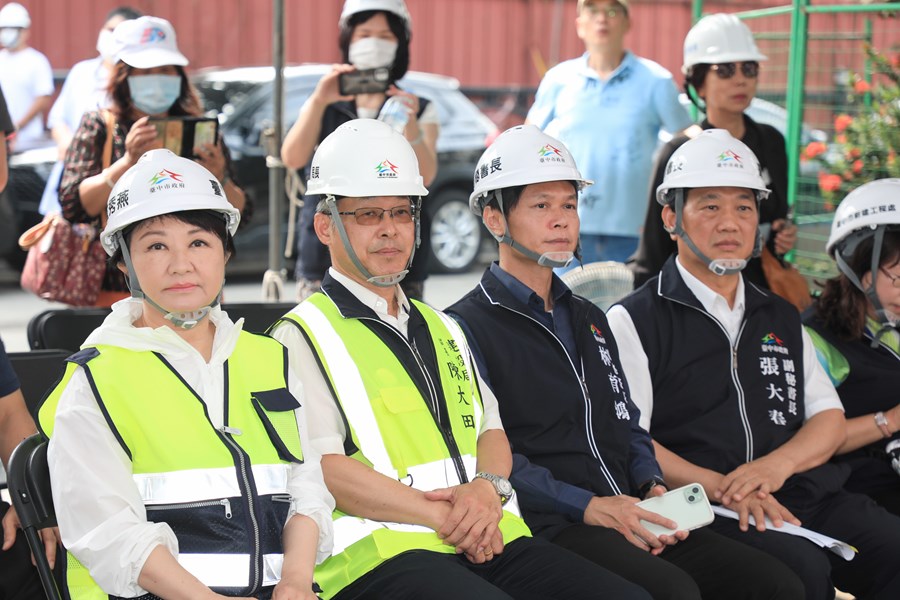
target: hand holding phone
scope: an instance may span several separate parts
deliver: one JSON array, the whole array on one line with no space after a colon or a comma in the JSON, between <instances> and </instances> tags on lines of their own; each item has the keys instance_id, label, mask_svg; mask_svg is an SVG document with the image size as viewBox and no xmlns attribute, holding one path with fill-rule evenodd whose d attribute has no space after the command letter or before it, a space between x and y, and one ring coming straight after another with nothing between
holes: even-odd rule
<instances>
[{"instance_id":1,"label":"hand holding phone","mask_svg":"<svg viewBox=\"0 0 900 600\"><path fill-rule=\"evenodd\" d=\"M678 529L669 529L642 519L641 524L649 531L658 536L663 535L670 535L677 531L690 531L709 524L713 521L714 517L709 501L702 486L698 483L694 483L669 491L662 495L641 501L637 505L644 509L661 515L676 522Z\"/></svg>"},{"instance_id":2,"label":"hand holding phone","mask_svg":"<svg viewBox=\"0 0 900 600\"><path fill-rule=\"evenodd\" d=\"M339 93L344 96L372 93L384 93L388 88L390 84L390 69L386 67L381 67L377 68L357 70L341 73L339 77Z\"/></svg>"}]
</instances>

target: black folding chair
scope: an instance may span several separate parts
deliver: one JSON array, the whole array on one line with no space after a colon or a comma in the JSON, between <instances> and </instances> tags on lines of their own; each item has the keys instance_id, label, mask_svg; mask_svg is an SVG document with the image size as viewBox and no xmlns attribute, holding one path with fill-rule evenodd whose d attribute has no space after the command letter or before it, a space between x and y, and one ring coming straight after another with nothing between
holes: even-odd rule
<instances>
[{"instance_id":1,"label":"black folding chair","mask_svg":"<svg viewBox=\"0 0 900 600\"><path fill-rule=\"evenodd\" d=\"M30 413L35 416L43 398L51 388L62 376L66 367L65 359L75 352L62 349L51 349L49 350L33 350L29 352L12 352L8 354L11 364L19 379L21 390Z\"/></svg>"},{"instance_id":2,"label":"black folding chair","mask_svg":"<svg viewBox=\"0 0 900 600\"><path fill-rule=\"evenodd\" d=\"M39 576L48 600L62 600L59 585L50 566L38 531L43 528L56 526L56 519L53 505L47 457L47 441L39 434L34 434L21 442L13 452L9 462L8 483L11 499L21 524L26 540L35 560Z\"/></svg>"},{"instance_id":3,"label":"black folding chair","mask_svg":"<svg viewBox=\"0 0 900 600\"><path fill-rule=\"evenodd\" d=\"M100 325L112 309L106 308L70 308L68 309L50 309L36 315L29 322L27 328L27 335L30 348L34 350L41 349L65 349L73 353L79 350L81 345L90 333Z\"/></svg>"},{"instance_id":4,"label":"black folding chair","mask_svg":"<svg viewBox=\"0 0 900 600\"><path fill-rule=\"evenodd\" d=\"M296 303L230 303L222 306L232 320L236 321L240 318L246 319L242 329L252 333L263 333L274 323L285 314L295 307Z\"/></svg>"}]
</instances>

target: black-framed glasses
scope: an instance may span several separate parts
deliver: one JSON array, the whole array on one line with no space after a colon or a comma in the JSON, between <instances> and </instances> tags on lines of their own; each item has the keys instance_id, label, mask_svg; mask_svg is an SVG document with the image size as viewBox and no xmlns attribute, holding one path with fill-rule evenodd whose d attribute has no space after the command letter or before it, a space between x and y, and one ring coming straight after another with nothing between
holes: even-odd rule
<instances>
[{"instance_id":1,"label":"black-framed glasses","mask_svg":"<svg viewBox=\"0 0 900 600\"><path fill-rule=\"evenodd\" d=\"M591 18L595 18L601 15L601 14L610 19L614 19L618 17L623 16L626 12L623 6L618 5L605 7L590 5L586 8Z\"/></svg>"},{"instance_id":2,"label":"black-framed glasses","mask_svg":"<svg viewBox=\"0 0 900 600\"><path fill-rule=\"evenodd\" d=\"M889 272L885 269L879 269L884 275L890 279L893 287L896 288L900 288L900 275L894 275Z\"/></svg>"},{"instance_id":3,"label":"black-framed glasses","mask_svg":"<svg viewBox=\"0 0 900 600\"><path fill-rule=\"evenodd\" d=\"M395 223L405 224L412 222L414 215L414 209L409 205L402 205L387 209L376 207L366 207L357 209L353 211L342 211L337 214L349 216L354 216L357 224L364 226L371 226L378 225L382 220L385 213L389 213Z\"/></svg>"},{"instance_id":4,"label":"black-framed glasses","mask_svg":"<svg viewBox=\"0 0 900 600\"><path fill-rule=\"evenodd\" d=\"M711 70L715 72L720 79L729 79L734 76L737 70L737 65L740 64L742 74L747 78L754 78L758 77L759 71L759 63L756 61L745 61L740 63L731 62L715 64L711 65Z\"/></svg>"}]
</instances>

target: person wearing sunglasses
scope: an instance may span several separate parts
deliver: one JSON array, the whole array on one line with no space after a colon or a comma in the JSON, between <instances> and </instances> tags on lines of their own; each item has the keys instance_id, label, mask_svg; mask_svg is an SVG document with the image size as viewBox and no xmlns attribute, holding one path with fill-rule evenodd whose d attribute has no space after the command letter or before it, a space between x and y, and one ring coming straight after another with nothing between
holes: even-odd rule
<instances>
[{"instance_id":1,"label":"person wearing sunglasses","mask_svg":"<svg viewBox=\"0 0 900 600\"><path fill-rule=\"evenodd\" d=\"M684 42L684 58L685 90L691 101L707 114L700 125L702 129L724 129L747 145L759 159L764 181L772 193L759 206L760 230L770 251L780 257L794 247L797 228L788 221L787 187L787 158L785 140L782 134L772 126L756 122L745 113L756 93L761 61L768 60L757 47L750 29L734 15L718 13L704 17L688 32ZM669 141L659 153L640 242L629 263L635 277L635 289L657 275L668 257L676 250L675 240L663 227L660 208L655 197L655 190L663 181L668 160L682 145L701 131L693 128ZM745 280L765 288L769 288L759 257L751 258L742 273Z\"/></svg>"},{"instance_id":2,"label":"person wearing sunglasses","mask_svg":"<svg viewBox=\"0 0 900 600\"><path fill-rule=\"evenodd\" d=\"M865 493L894 514L900 515L900 406L897 395L900 384L900 336L896 327L900 316L900 179L883 179L864 184L850 193L837 208L826 248L837 264L839 274L826 282L821 297L803 315L803 320L817 349L818 358L835 385L845 409L848 433L846 442L840 447L838 460L849 464L853 471L845 487L851 491Z\"/></svg>"}]
</instances>

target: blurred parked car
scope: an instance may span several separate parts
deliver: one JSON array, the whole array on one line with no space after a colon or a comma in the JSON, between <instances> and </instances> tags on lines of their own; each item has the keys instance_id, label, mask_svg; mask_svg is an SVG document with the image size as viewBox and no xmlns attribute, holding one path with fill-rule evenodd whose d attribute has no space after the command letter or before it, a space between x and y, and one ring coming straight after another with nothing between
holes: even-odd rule
<instances>
[{"instance_id":1,"label":"blurred parked car","mask_svg":"<svg viewBox=\"0 0 900 600\"><path fill-rule=\"evenodd\" d=\"M439 164L437 176L430 186L424 206L431 219L430 270L434 272L460 272L468 270L478 257L483 239L481 222L469 211L468 202L476 162L485 148L487 139L496 132L496 127L459 89L458 81L449 77L410 71L400 82L400 86L435 103L440 117L441 127L437 145ZM242 229L236 239L237 255L229 268L230 272L260 272L267 267L269 229L268 206L269 175L266 166L263 133L273 125L272 99L274 71L273 67L251 67L222 70L203 69L192 79L203 96L207 108L220 115L222 135L236 166L238 179L254 203L254 215L248 227ZM285 68L285 96L284 127L289 129L320 78L331 69L331 65L302 65Z\"/></svg>"}]
</instances>

